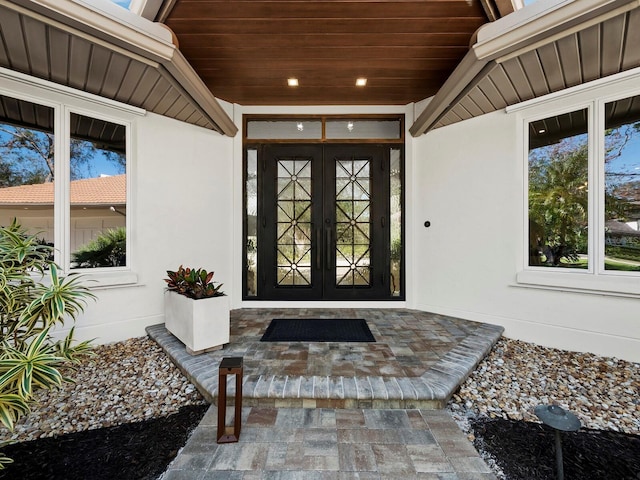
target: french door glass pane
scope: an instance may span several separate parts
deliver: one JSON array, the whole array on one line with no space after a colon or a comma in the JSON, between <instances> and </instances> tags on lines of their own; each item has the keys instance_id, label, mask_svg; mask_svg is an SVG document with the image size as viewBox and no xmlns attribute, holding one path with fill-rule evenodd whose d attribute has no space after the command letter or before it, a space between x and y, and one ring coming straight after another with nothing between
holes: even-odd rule
<instances>
[{"instance_id":1,"label":"french door glass pane","mask_svg":"<svg viewBox=\"0 0 640 480\"><path fill-rule=\"evenodd\" d=\"M588 268L588 150L587 109L584 109L529 123L528 190L529 220L529 265L547 267Z\"/></svg>"},{"instance_id":2,"label":"french door glass pane","mask_svg":"<svg viewBox=\"0 0 640 480\"><path fill-rule=\"evenodd\" d=\"M56 160L54 156L54 112L53 108L10 97L0 95L0 225L4 227L10 225L14 218L31 234L35 234L41 243L54 247L54 189Z\"/></svg>"},{"instance_id":3,"label":"french door glass pane","mask_svg":"<svg viewBox=\"0 0 640 480\"><path fill-rule=\"evenodd\" d=\"M371 204L370 179L370 161L358 159L343 160L337 159L336 165L336 286L367 286L371 284L370 274L370 253L371 248L369 214Z\"/></svg>"},{"instance_id":4,"label":"french door glass pane","mask_svg":"<svg viewBox=\"0 0 640 480\"><path fill-rule=\"evenodd\" d=\"M122 125L78 114L72 113L70 117L70 239L72 267L79 268L112 267L126 266L126 220L127 210L126 177L126 127Z\"/></svg>"},{"instance_id":5,"label":"french door glass pane","mask_svg":"<svg viewBox=\"0 0 640 480\"><path fill-rule=\"evenodd\" d=\"M277 165L277 192L276 196L277 212L277 236L276 243L277 255L276 276L278 285L287 286L311 286L311 203L312 199L311 182L311 159L280 159Z\"/></svg>"},{"instance_id":6,"label":"french door glass pane","mask_svg":"<svg viewBox=\"0 0 640 480\"><path fill-rule=\"evenodd\" d=\"M640 218L640 95L605 104L605 187L605 209L604 236L605 270L640 271L640 232L639 228Z\"/></svg>"}]
</instances>

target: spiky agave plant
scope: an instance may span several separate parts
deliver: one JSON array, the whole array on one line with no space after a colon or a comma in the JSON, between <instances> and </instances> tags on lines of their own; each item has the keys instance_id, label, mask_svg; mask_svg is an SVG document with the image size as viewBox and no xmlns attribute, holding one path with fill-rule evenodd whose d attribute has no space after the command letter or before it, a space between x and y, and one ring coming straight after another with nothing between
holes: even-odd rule
<instances>
[{"instance_id":1,"label":"spiky agave plant","mask_svg":"<svg viewBox=\"0 0 640 480\"><path fill-rule=\"evenodd\" d=\"M86 300L96 298L80 281L79 277L73 274L63 277L59 275L58 267L50 259L51 247L44 245L35 235L31 235L14 220L10 226L0 228L0 422L12 430L16 421L28 412L37 403L33 392L39 388L48 389L61 386L62 382L72 380L63 376L61 369L79 362L82 356L90 353L90 342L75 343L73 339L74 331L73 326L64 339L55 341L51 335L52 329L68 320L74 322L86 305ZM10 462L8 458L0 454L0 469ZM46 283L42 281L46 275L50 278Z\"/></svg>"}]
</instances>

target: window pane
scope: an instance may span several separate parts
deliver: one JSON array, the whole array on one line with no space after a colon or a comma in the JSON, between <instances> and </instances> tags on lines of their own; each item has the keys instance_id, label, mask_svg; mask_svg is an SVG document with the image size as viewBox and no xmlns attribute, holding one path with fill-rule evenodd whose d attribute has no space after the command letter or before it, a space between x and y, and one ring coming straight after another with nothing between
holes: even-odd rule
<instances>
[{"instance_id":1,"label":"window pane","mask_svg":"<svg viewBox=\"0 0 640 480\"><path fill-rule=\"evenodd\" d=\"M605 117L605 270L640 271L640 123L640 95L606 104Z\"/></svg>"},{"instance_id":2,"label":"window pane","mask_svg":"<svg viewBox=\"0 0 640 480\"><path fill-rule=\"evenodd\" d=\"M401 274L402 248L402 194L401 171L401 150L393 147L390 151L390 245L391 267L391 295L396 297L401 295Z\"/></svg>"},{"instance_id":3,"label":"window pane","mask_svg":"<svg viewBox=\"0 0 640 480\"><path fill-rule=\"evenodd\" d=\"M54 112L52 108L13 98L0 95L0 226L8 226L14 218L31 233L38 235L42 242L54 246L54 177L55 173L54 144Z\"/></svg>"},{"instance_id":4,"label":"window pane","mask_svg":"<svg viewBox=\"0 0 640 480\"><path fill-rule=\"evenodd\" d=\"M326 139L401 139L401 124L400 120L387 120L343 119L332 119L326 121Z\"/></svg>"},{"instance_id":5,"label":"window pane","mask_svg":"<svg viewBox=\"0 0 640 480\"><path fill-rule=\"evenodd\" d=\"M246 260L247 276L246 295L254 298L257 294L257 248L258 244L257 229L257 205L258 201L257 192L257 150L252 148L247 150L246 191L246 220L247 224L246 229Z\"/></svg>"},{"instance_id":6,"label":"window pane","mask_svg":"<svg viewBox=\"0 0 640 480\"><path fill-rule=\"evenodd\" d=\"M322 139L322 120L250 120L247 123L246 139Z\"/></svg>"},{"instance_id":7,"label":"window pane","mask_svg":"<svg viewBox=\"0 0 640 480\"><path fill-rule=\"evenodd\" d=\"M118 267L126 265L126 217L127 213L126 190L126 126L72 113L70 119L70 243L72 255L72 268Z\"/></svg>"},{"instance_id":8,"label":"window pane","mask_svg":"<svg viewBox=\"0 0 640 480\"><path fill-rule=\"evenodd\" d=\"M588 268L588 156L587 109L581 110L529 123L529 145L528 168L529 192L529 266Z\"/></svg>"}]
</instances>

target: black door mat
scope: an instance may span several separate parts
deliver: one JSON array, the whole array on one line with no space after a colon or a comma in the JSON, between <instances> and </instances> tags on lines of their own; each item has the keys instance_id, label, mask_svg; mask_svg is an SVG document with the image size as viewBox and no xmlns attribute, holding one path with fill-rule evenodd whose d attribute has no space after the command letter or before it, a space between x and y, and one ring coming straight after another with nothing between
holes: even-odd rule
<instances>
[{"instance_id":1,"label":"black door mat","mask_svg":"<svg viewBox=\"0 0 640 480\"><path fill-rule=\"evenodd\" d=\"M262 342L372 342L376 341L364 319L273 319L261 339Z\"/></svg>"}]
</instances>

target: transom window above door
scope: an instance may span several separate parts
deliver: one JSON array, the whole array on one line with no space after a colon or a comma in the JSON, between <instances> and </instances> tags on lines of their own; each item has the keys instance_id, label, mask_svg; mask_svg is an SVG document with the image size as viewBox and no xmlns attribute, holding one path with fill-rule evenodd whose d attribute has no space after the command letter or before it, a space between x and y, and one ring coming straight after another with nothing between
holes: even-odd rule
<instances>
[{"instance_id":1,"label":"transom window above door","mask_svg":"<svg viewBox=\"0 0 640 480\"><path fill-rule=\"evenodd\" d=\"M245 141L261 141L265 142L274 141L280 142L301 141L313 143L318 142L344 142L355 141L362 142L381 141L397 143L404 143L404 118L400 115L391 117L377 115L375 116L300 116L296 117L280 116L255 116L245 117L244 126L244 135Z\"/></svg>"}]
</instances>

